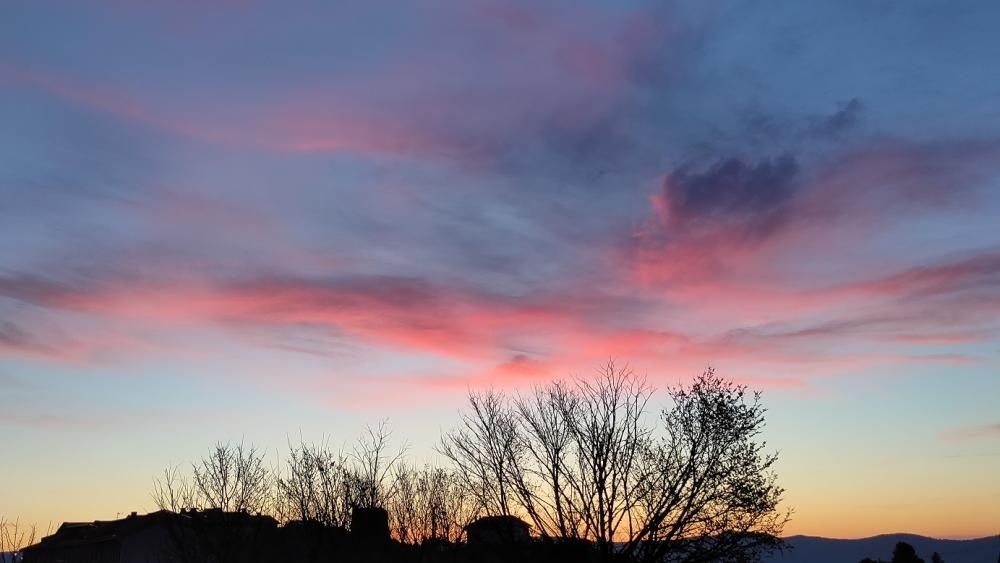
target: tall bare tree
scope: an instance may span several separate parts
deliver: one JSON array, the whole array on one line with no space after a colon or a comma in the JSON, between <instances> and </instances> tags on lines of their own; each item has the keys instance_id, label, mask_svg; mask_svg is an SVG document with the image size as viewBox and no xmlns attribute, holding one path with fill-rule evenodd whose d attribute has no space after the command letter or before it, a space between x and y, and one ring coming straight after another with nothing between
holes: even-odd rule
<instances>
[{"instance_id":1,"label":"tall bare tree","mask_svg":"<svg viewBox=\"0 0 1000 563\"><path fill-rule=\"evenodd\" d=\"M516 507L515 493L510 476L523 452L517 422L510 407L508 398L495 391L491 390L483 393L470 392L468 398L470 413L460 413L460 427L443 436L438 448L440 452L453 462L468 494L473 498L479 509L487 515L512 515Z\"/></svg>"},{"instance_id":2,"label":"tall bare tree","mask_svg":"<svg viewBox=\"0 0 1000 563\"><path fill-rule=\"evenodd\" d=\"M519 500L539 533L547 537L575 538L582 534L582 523L578 509L579 499L566 497L570 491L567 486L569 457L573 452L573 429L571 423L578 405L578 398L564 383L556 382L550 386L536 389L529 397L518 396L515 401L516 414L520 425L520 435L527 462L511 472L512 481Z\"/></svg>"},{"instance_id":3,"label":"tall bare tree","mask_svg":"<svg viewBox=\"0 0 1000 563\"><path fill-rule=\"evenodd\" d=\"M360 493L357 499L358 507L384 507L390 494L390 478L393 468L404 456L406 449L405 444L394 452L390 451L392 433L388 425L388 421L384 419L374 428L368 427L365 435L358 439L353 452L353 460L356 465L356 474L360 480Z\"/></svg>"},{"instance_id":4,"label":"tall bare tree","mask_svg":"<svg viewBox=\"0 0 1000 563\"><path fill-rule=\"evenodd\" d=\"M647 448L652 429L642 424L642 417L652 392L644 380L633 373L627 366L620 368L610 361L594 380L579 380L576 389L577 399L572 410L564 412L574 445L573 468L564 475L568 490L567 499L576 499L578 514L584 529L584 537L595 540L605 556L609 557L615 541L634 532L633 514L638 500L637 493L644 476L640 455Z\"/></svg>"}]
</instances>

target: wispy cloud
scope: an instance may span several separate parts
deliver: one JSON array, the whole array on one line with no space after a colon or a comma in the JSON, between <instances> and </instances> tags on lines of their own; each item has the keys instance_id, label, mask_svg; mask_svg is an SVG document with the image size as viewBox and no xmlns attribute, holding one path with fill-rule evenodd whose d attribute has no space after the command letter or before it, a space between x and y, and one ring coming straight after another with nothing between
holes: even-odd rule
<instances>
[{"instance_id":1,"label":"wispy cloud","mask_svg":"<svg viewBox=\"0 0 1000 563\"><path fill-rule=\"evenodd\" d=\"M15 411L0 413L0 426L12 426L34 430L44 430L58 432L84 432L105 430L119 427L124 424L131 426L150 421L155 415L151 413L139 414L106 414L102 413L84 414L73 414L34 412L28 413Z\"/></svg>"},{"instance_id":2,"label":"wispy cloud","mask_svg":"<svg viewBox=\"0 0 1000 563\"><path fill-rule=\"evenodd\" d=\"M947 441L955 441L959 442L966 441L984 439L1000 439L1000 422L993 424L983 424L952 429L945 431L940 434L940 438Z\"/></svg>"}]
</instances>

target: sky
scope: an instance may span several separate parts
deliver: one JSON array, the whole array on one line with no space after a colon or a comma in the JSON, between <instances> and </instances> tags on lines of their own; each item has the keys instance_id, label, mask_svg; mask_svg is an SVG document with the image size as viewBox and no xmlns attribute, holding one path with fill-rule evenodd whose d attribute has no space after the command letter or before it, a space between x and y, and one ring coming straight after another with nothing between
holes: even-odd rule
<instances>
[{"instance_id":1,"label":"sky","mask_svg":"<svg viewBox=\"0 0 1000 563\"><path fill-rule=\"evenodd\" d=\"M345 444L385 416L416 460L436 461L433 445L454 420L469 388L524 389L557 378L588 375L609 358L625 361L659 387L689 380L706 368L765 392L768 447L780 452L778 472L794 515L785 532L846 538L905 531L945 538L1000 534L1000 84L996 2L691 2L461 0L312 2L67 0L0 3L0 494L0 512L43 527L151 509L151 478L165 467L198 459L216 440L246 440L277 455L291 437Z\"/></svg>"}]
</instances>

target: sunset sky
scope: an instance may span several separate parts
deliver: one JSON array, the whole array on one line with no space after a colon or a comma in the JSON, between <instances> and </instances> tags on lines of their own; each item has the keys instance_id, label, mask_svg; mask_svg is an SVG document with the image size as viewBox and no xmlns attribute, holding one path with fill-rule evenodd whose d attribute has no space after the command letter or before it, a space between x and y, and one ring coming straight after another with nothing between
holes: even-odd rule
<instances>
[{"instance_id":1,"label":"sunset sky","mask_svg":"<svg viewBox=\"0 0 1000 563\"><path fill-rule=\"evenodd\" d=\"M524 389L555 378L590 375L601 361L618 357L660 386L686 381L706 368L765 391L768 446L781 452L778 471L794 516L786 532L853 538L901 530L944 538L1000 534L1000 40L997 2L691 2L457 0L312 2L67 0L0 3L0 491L0 514L46 525L151 509L151 479L161 468L199 458L214 441L247 439L277 456L290 437L344 444L385 416L415 461L435 461L434 443L453 422L468 388Z\"/></svg>"}]
</instances>

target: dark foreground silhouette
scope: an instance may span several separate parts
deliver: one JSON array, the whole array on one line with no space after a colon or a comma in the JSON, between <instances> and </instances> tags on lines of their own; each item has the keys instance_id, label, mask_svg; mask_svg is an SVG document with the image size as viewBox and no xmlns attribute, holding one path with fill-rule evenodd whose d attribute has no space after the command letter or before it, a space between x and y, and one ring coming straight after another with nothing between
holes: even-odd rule
<instances>
[{"instance_id":1,"label":"dark foreground silhouette","mask_svg":"<svg viewBox=\"0 0 1000 563\"><path fill-rule=\"evenodd\" d=\"M471 562L600 562L602 555L593 543L581 540L544 540L530 536L530 525L514 517L485 517L466 526L461 543L437 539L411 544L391 540L385 511L378 509L359 509L352 514L351 530L310 521L291 521L280 527L272 517L212 510L173 512L163 510L145 515L134 515L118 520L62 524L57 532L23 551L23 563L216 563L274 561L293 563L344 562L456 563ZM796 536L785 539L788 549L764 558L765 563L882 563L987 563L1000 562L1000 536L970 540L942 540L902 534L850 540Z\"/></svg>"},{"instance_id":2,"label":"dark foreground silhouette","mask_svg":"<svg viewBox=\"0 0 1000 563\"><path fill-rule=\"evenodd\" d=\"M657 390L628 367L609 361L591 378L546 384L523 395L494 390L471 392L456 427L443 433L436 448L448 465L415 467L405 461L405 446L394 450L387 421L366 430L350 450L335 451L326 444L290 443L285 465L269 468L262 451L247 443L219 443L187 471L176 465L154 481L153 499L158 508L184 516L172 535L183 537L183 545L200 545L190 557L209 555L212 562L229 555L219 547L245 538L199 539L198 529L220 530L206 521L205 510L216 509L218 514L265 514L276 520L254 536L274 537L250 555L276 551L286 558L302 549L305 557L322 550L344 557L357 553L401 560L460 560L505 555L527 560L563 557L581 561L649 563L753 562L781 547L779 536L790 514L779 508L783 492L773 468L778 454L768 452L761 437L765 411L758 393L717 376L711 368L688 384L666 389L668 404L655 414L649 407ZM232 526L235 530L263 527L256 521ZM369 510L389 511L376 524ZM516 546L515 552L503 554L502 546ZM474 553L478 545L490 545L482 554Z\"/></svg>"},{"instance_id":3,"label":"dark foreground silhouette","mask_svg":"<svg viewBox=\"0 0 1000 563\"><path fill-rule=\"evenodd\" d=\"M387 514L382 508L355 509L350 530L309 521L293 521L281 526L271 517L219 510L185 511L178 513L163 510L144 515L133 514L119 521L65 522L56 533L23 550L23 563L223 563L277 561L293 563L332 562L452 563L475 562L597 562L603 556L592 542L581 540L541 540L530 535L530 526L518 518L507 516L481 518L466 526L463 542L433 540L415 544L401 543L390 538Z\"/></svg>"},{"instance_id":4,"label":"dark foreground silhouette","mask_svg":"<svg viewBox=\"0 0 1000 563\"><path fill-rule=\"evenodd\" d=\"M161 511L107 522L64 523L57 532L24 551L24 563L247 563L255 561L310 562L447 562L481 561L620 563L773 563L785 542L779 538L790 513L779 508L783 493L773 469L778 455L768 452L761 438L765 413L759 393L721 378L711 368L688 384L666 389L668 404L658 414L647 410L656 390L642 377L611 360L593 378L551 383L526 394L471 391L456 428L443 433L437 450L450 463L448 467L413 467L404 460L405 446L394 453L386 420L362 435L352 450L336 452L325 444L290 443L285 467L268 468L263 452L248 444L219 443L187 473L175 465L154 482L153 499ZM858 556L797 558L794 550L786 562L851 563L888 552L868 548ZM992 563L994 559L963 562L942 551L949 563Z\"/></svg>"}]
</instances>

